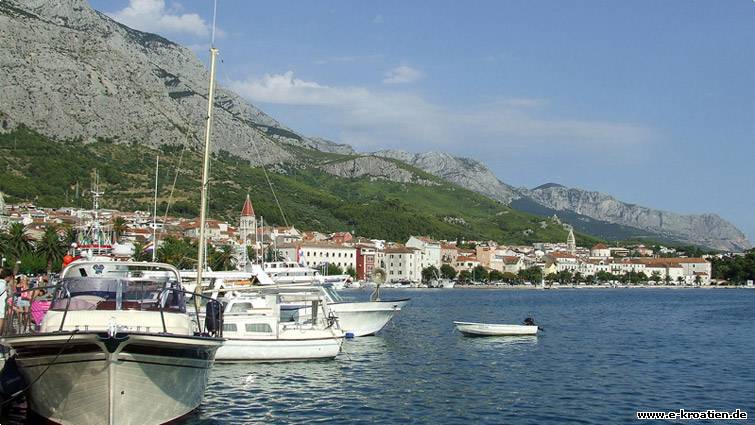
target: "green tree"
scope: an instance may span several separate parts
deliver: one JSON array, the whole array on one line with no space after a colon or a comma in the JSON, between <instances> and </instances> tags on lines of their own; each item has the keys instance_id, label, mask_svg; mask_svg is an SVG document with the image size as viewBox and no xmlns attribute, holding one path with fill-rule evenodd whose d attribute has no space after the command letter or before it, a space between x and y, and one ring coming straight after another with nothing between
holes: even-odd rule
<instances>
[{"instance_id":1,"label":"green tree","mask_svg":"<svg viewBox=\"0 0 755 425\"><path fill-rule=\"evenodd\" d=\"M349 265L346 270L346 273L354 279L356 279L357 278L357 274L355 269L350 265Z\"/></svg>"},{"instance_id":2,"label":"green tree","mask_svg":"<svg viewBox=\"0 0 755 425\"><path fill-rule=\"evenodd\" d=\"M596 273L596 275L597 281L603 283L610 282L616 280L615 276L612 273L602 270Z\"/></svg>"},{"instance_id":3,"label":"green tree","mask_svg":"<svg viewBox=\"0 0 755 425\"><path fill-rule=\"evenodd\" d=\"M463 270L459 272L458 277L458 281L462 283L467 283L472 279L472 275L470 271L466 270Z\"/></svg>"},{"instance_id":4,"label":"green tree","mask_svg":"<svg viewBox=\"0 0 755 425\"><path fill-rule=\"evenodd\" d=\"M16 264L17 269L27 274L37 274L45 272L47 264L47 262L43 256L33 251L28 251L22 255L20 259L20 263Z\"/></svg>"},{"instance_id":5,"label":"green tree","mask_svg":"<svg viewBox=\"0 0 755 425\"><path fill-rule=\"evenodd\" d=\"M471 272L473 280L480 282L488 280L488 271L481 265L479 265L474 268L473 268Z\"/></svg>"},{"instance_id":6,"label":"green tree","mask_svg":"<svg viewBox=\"0 0 755 425\"><path fill-rule=\"evenodd\" d=\"M567 270L563 270L559 272L556 275L557 280L561 283L568 283L572 281L573 279L573 274L569 271Z\"/></svg>"},{"instance_id":7,"label":"green tree","mask_svg":"<svg viewBox=\"0 0 755 425\"><path fill-rule=\"evenodd\" d=\"M519 271L517 274L520 279L526 282L530 282L536 284L542 281L543 273L541 267L534 266Z\"/></svg>"},{"instance_id":8,"label":"green tree","mask_svg":"<svg viewBox=\"0 0 755 425\"><path fill-rule=\"evenodd\" d=\"M651 274L650 280L652 281L656 284L660 283L661 279L661 273L658 271L656 270L651 273Z\"/></svg>"},{"instance_id":9,"label":"green tree","mask_svg":"<svg viewBox=\"0 0 755 425\"><path fill-rule=\"evenodd\" d=\"M521 281L520 277L516 274L509 272L503 272L502 275L501 280L502 280L510 284L519 283Z\"/></svg>"},{"instance_id":10,"label":"green tree","mask_svg":"<svg viewBox=\"0 0 755 425\"><path fill-rule=\"evenodd\" d=\"M503 281L504 279L504 273L501 272L497 270L491 270L488 275L488 279L491 281Z\"/></svg>"},{"instance_id":11,"label":"green tree","mask_svg":"<svg viewBox=\"0 0 755 425\"><path fill-rule=\"evenodd\" d=\"M685 282L685 280L683 276L678 276L677 281L678 285L683 285Z\"/></svg>"},{"instance_id":12,"label":"green tree","mask_svg":"<svg viewBox=\"0 0 755 425\"><path fill-rule=\"evenodd\" d=\"M56 225L51 224L46 227L42 236L35 246L36 251L40 256L46 260L46 271L48 276L51 274L54 264L60 264L67 250L67 248L61 238Z\"/></svg>"},{"instance_id":13,"label":"green tree","mask_svg":"<svg viewBox=\"0 0 755 425\"><path fill-rule=\"evenodd\" d=\"M247 258L252 261L256 260L257 256L257 252L254 246L249 245L246 247L247 253Z\"/></svg>"},{"instance_id":14,"label":"green tree","mask_svg":"<svg viewBox=\"0 0 755 425\"><path fill-rule=\"evenodd\" d=\"M112 220L112 228L115 240L119 241L120 239L128 229L125 218L118 216Z\"/></svg>"},{"instance_id":15,"label":"green tree","mask_svg":"<svg viewBox=\"0 0 755 425\"><path fill-rule=\"evenodd\" d=\"M145 250L146 246L142 243L138 242L134 242L134 248L133 261L146 261L151 260L151 254L146 253Z\"/></svg>"},{"instance_id":16,"label":"green tree","mask_svg":"<svg viewBox=\"0 0 755 425\"><path fill-rule=\"evenodd\" d=\"M455 269L449 264L442 264L440 270L440 271L442 278L447 279L453 279L456 277L457 273Z\"/></svg>"},{"instance_id":17,"label":"green tree","mask_svg":"<svg viewBox=\"0 0 755 425\"><path fill-rule=\"evenodd\" d=\"M171 264L180 269L191 269L196 267L197 259L197 247L195 242L186 238L180 239L171 236L165 237L157 250L157 257L159 261Z\"/></svg>"},{"instance_id":18,"label":"green tree","mask_svg":"<svg viewBox=\"0 0 755 425\"><path fill-rule=\"evenodd\" d=\"M25 226L21 223L16 222L10 225L5 236L5 242L6 256L8 260L13 262L13 273L17 274L19 270L21 257L25 254L31 252L33 247L30 236L28 234Z\"/></svg>"},{"instance_id":19,"label":"green tree","mask_svg":"<svg viewBox=\"0 0 755 425\"><path fill-rule=\"evenodd\" d=\"M271 262L284 261L284 257L282 253L278 250L272 249L266 249L264 257L264 261L269 262Z\"/></svg>"},{"instance_id":20,"label":"green tree","mask_svg":"<svg viewBox=\"0 0 755 425\"><path fill-rule=\"evenodd\" d=\"M665 284L665 285L669 285L671 281L670 273L667 271L664 276L663 280Z\"/></svg>"},{"instance_id":21,"label":"green tree","mask_svg":"<svg viewBox=\"0 0 755 425\"><path fill-rule=\"evenodd\" d=\"M702 283L702 279L700 275L696 275L694 279L695 284L699 286Z\"/></svg>"},{"instance_id":22,"label":"green tree","mask_svg":"<svg viewBox=\"0 0 755 425\"><path fill-rule=\"evenodd\" d=\"M343 271L340 267L333 263L328 263L327 266L326 273L324 274L329 275L342 275Z\"/></svg>"},{"instance_id":23,"label":"green tree","mask_svg":"<svg viewBox=\"0 0 755 425\"><path fill-rule=\"evenodd\" d=\"M440 275L440 273L438 269L434 266L429 266L421 270L422 281L424 282L428 282L432 280L437 279Z\"/></svg>"},{"instance_id":24,"label":"green tree","mask_svg":"<svg viewBox=\"0 0 755 425\"><path fill-rule=\"evenodd\" d=\"M235 254L230 246L224 246L219 249L213 251L212 255L210 256L209 261L210 267L214 270L222 271L233 270L236 268L237 261Z\"/></svg>"}]
</instances>

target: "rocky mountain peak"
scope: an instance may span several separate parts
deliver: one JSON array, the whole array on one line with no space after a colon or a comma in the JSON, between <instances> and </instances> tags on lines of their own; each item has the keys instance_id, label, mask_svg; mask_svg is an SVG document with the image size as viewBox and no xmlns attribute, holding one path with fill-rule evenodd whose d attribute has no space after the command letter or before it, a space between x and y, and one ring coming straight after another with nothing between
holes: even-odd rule
<instances>
[{"instance_id":1,"label":"rocky mountain peak","mask_svg":"<svg viewBox=\"0 0 755 425\"><path fill-rule=\"evenodd\" d=\"M384 150L373 153L375 155L400 160L441 178L445 179L460 186L470 189L504 203L508 203L517 196L515 189L499 180L482 162L469 158L457 157L444 152L432 151L418 154L414 154L401 150Z\"/></svg>"},{"instance_id":2,"label":"rocky mountain peak","mask_svg":"<svg viewBox=\"0 0 755 425\"><path fill-rule=\"evenodd\" d=\"M55 139L104 138L120 142L136 142L155 146L165 144L187 144L200 147L205 118L208 71L192 51L156 35L133 30L94 10L82 0L7 0L0 3L0 86L4 88L2 110L5 121L14 125L23 124ZM291 154L278 143L278 139L301 138L234 93L219 87L217 93L213 130L213 147L215 151L224 150L255 162L274 163L293 160ZM259 157L252 143L260 150Z\"/></svg>"}]
</instances>

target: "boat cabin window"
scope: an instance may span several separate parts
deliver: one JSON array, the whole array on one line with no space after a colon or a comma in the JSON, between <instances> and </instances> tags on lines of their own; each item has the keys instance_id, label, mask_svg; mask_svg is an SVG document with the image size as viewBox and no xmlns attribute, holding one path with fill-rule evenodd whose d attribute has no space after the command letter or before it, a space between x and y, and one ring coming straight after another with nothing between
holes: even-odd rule
<instances>
[{"instance_id":1,"label":"boat cabin window","mask_svg":"<svg viewBox=\"0 0 755 425\"><path fill-rule=\"evenodd\" d=\"M223 326L223 331L226 332L237 332L237 325L233 323L224 323Z\"/></svg>"},{"instance_id":2,"label":"boat cabin window","mask_svg":"<svg viewBox=\"0 0 755 425\"><path fill-rule=\"evenodd\" d=\"M180 292L168 291L162 291L167 287L172 287L174 283L163 279L132 279L72 277L61 280L61 288L57 290L50 310L64 311L67 307L70 311L93 310L128 310L159 311L161 305L165 312L186 312L184 294ZM67 293L64 288L68 289Z\"/></svg>"},{"instance_id":3,"label":"boat cabin window","mask_svg":"<svg viewBox=\"0 0 755 425\"><path fill-rule=\"evenodd\" d=\"M272 333L272 329L270 325L266 323L247 323L245 326L245 331L249 333Z\"/></svg>"},{"instance_id":4,"label":"boat cabin window","mask_svg":"<svg viewBox=\"0 0 755 425\"><path fill-rule=\"evenodd\" d=\"M245 313L252 310L252 303L250 302L236 302L231 305L230 313Z\"/></svg>"}]
</instances>

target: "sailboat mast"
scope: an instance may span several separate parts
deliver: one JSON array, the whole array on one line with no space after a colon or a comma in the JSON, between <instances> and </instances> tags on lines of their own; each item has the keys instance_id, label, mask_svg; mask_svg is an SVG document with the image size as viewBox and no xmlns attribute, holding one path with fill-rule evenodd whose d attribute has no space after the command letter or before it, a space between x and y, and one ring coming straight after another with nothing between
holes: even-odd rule
<instances>
[{"instance_id":1,"label":"sailboat mast","mask_svg":"<svg viewBox=\"0 0 755 425\"><path fill-rule=\"evenodd\" d=\"M154 262L156 261L157 243L156 221L157 205L158 187L159 165L159 154L156 157L155 182L154 196L153 217L153 238L152 261Z\"/></svg>"},{"instance_id":2,"label":"sailboat mast","mask_svg":"<svg viewBox=\"0 0 755 425\"><path fill-rule=\"evenodd\" d=\"M208 106L205 137L201 192L199 241L198 246L197 277L196 283L197 288L201 288L202 278L202 274L205 263L206 240L205 239L207 194L209 175L210 147L211 132L215 82L217 48L211 46L210 51L211 56L210 77L208 96Z\"/></svg>"}]
</instances>

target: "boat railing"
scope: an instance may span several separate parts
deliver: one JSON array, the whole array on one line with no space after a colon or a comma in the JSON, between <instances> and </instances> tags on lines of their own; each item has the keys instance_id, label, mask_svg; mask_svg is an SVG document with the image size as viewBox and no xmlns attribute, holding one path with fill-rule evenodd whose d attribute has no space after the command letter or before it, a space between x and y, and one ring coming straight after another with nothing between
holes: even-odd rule
<instances>
[{"instance_id":1,"label":"boat railing","mask_svg":"<svg viewBox=\"0 0 755 425\"><path fill-rule=\"evenodd\" d=\"M55 291L65 290L70 304L70 292L68 292L68 288L61 284L38 286L31 288L20 290L7 289L7 296L4 305L0 307L4 312L4 322L1 331L2 335L12 335L35 331L34 315L38 313L43 315L52 303L52 299L48 296ZM65 309L60 329L62 331L62 323L65 319L68 307Z\"/></svg>"},{"instance_id":2,"label":"boat railing","mask_svg":"<svg viewBox=\"0 0 755 425\"><path fill-rule=\"evenodd\" d=\"M39 286L9 293L6 301L2 307L5 311L5 319L0 330L1 335L14 335L30 333L37 333L43 318L50 309L58 311L63 310L58 332L63 332L67 317L71 307L72 294L68 286L68 282L62 282L54 285ZM210 297L174 287L166 287L161 289L157 298L157 309L160 314L163 333L168 333L165 318L165 312L169 293L197 296L205 300L205 311L212 311L212 315L205 314L205 325L201 323L198 303L194 303L195 307L194 319L199 335L211 335L222 337L223 311L223 304ZM65 297L65 307L61 309L57 308L56 301L61 301ZM117 299L122 299L122 289L118 289ZM134 280L129 278L121 278L122 282ZM30 294L25 298L23 294ZM181 302L186 301L184 296ZM51 299L50 294L55 294Z\"/></svg>"},{"instance_id":3,"label":"boat railing","mask_svg":"<svg viewBox=\"0 0 755 425\"><path fill-rule=\"evenodd\" d=\"M218 300L196 292L187 291L183 289L167 287L161 291L159 299L160 299L159 308L164 333L167 333L167 331L164 314L164 308L165 302L162 302L166 297L169 292L180 293L183 295L192 295L193 297L198 297L206 301L204 318L205 323L202 327L201 315L199 311L199 300L195 298L193 303L195 308L194 317L196 325L200 335L209 335L222 337L223 329L224 305Z\"/></svg>"}]
</instances>

